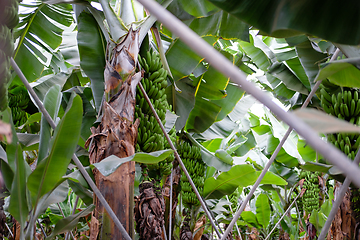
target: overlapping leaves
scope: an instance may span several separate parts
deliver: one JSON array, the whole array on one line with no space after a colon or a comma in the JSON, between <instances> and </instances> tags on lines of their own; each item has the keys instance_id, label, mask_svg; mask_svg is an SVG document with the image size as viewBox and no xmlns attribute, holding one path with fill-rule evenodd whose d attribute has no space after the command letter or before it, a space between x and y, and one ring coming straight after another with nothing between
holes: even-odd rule
<instances>
[{"instance_id":1,"label":"overlapping leaves","mask_svg":"<svg viewBox=\"0 0 360 240\"><path fill-rule=\"evenodd\" d=\"M59 5L48 5L37 0L34 4L21 4L23 8L26 8L26 13L20 15L21 19L15 32L15 37L18 41L18 45L15 51L14 58L28 80L30 83L40 76L45 66L50 66L52 58L60 58L55 53L62 41L62 33L65 27L71 26L72 21L71 6L67 4Z\"/></svg>"}]
</instances>

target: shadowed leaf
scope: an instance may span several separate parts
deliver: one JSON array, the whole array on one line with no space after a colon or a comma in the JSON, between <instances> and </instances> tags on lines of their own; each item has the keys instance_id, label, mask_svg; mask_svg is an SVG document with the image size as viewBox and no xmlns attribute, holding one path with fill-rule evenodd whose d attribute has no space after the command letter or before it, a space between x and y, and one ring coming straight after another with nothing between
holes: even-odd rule
<instances>
[{"instance_id":1,"label":"shadowed leaf","mask_svg":"<svg viewBox=\"0 0 360 240\"><path fill-rule=\"evenodd\" d=\"M306 109L299 109L292 112L306 123L314 130L319 133L328 133L349 132L360 132L360 127L359 127L348 122L337 118L327 114L322 111L317 111L319 110L304 108Z\"/></svg>"}]
</instances>

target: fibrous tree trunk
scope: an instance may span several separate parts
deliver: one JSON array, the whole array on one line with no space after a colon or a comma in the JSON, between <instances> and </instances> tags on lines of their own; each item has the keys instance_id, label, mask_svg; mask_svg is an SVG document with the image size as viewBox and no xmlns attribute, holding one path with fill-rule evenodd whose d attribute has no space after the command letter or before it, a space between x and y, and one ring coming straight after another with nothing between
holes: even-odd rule
<instances>
[{"instance_id":1,"label":"fibrous tree trunk","mask_svg":"<svg viewBox=\"0 0 360 240\"><path fill-rule=\"evenodd\" d=\"M328 234L327 239L341 240L350 239L355 239L353 238L355 226L355 220L352 214L350 196L351 196L351 192L352 191L348 190L345 195L342 201L333 221L331 225L330 230ZM336 200L339 190L340 192L341 184L337 182L335 187L334 194L335 200Z\"/></svg>"},{"instance_id":2,"label":"fibrous tree trunk","mask_svg":"<svg viewBox=\"0 0 360 240\"><path fill-rule=\"evenodd\" d=\"M165 210L165 206L164 199L161 193L161 189L152 182L147 181L140 184L139 188L140 192L140 195L136 197L135 215L135 219L137 223L136 229L140 236L139 240L145 240L149 239L156 240L161 240L163 231L164 221L164 217L163 213Z\"/></svg>"},{"instance_id":3,"label":"fibrous tree trunk","mask_svg":"<svg viewBox=\"0 0 360 240\"><path fill-rule=\"evenodd\" d=\"M104 74L106 94L111 97L109 102L104 101L102 111L103 116L101 122L97 128L92 127L92 134L88 140L87 145L91 143L89 151L89 156L91 164L100 162L107 157L113 155L122 158L130 156L135 153L135 145L137 137L138 120L134 122L134 111L135 105L136 87L142 77L142 72L135 73L138 51L138 31L130 31L122 42L116 46L112 52L111 60L107 62L106 68ZM135 170L135 162L128 162L121 165L115 172L108 176L104 176L95 168L93 172L97 186L131 237L133 234L133 189ZM91 232L90 239L122 239L122 235L113 222L96 196L93 202L96 206L92 216L91 225ZM110 95L116 93L114 96Z\"/></svg>"}]
</instances>

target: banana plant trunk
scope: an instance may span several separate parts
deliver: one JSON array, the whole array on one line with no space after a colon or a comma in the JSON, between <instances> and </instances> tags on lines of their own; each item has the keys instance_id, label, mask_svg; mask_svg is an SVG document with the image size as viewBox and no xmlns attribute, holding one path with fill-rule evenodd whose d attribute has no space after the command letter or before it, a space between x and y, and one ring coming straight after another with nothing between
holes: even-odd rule
<instances>
[{"instance_id":1,"label":"banana plant trunk","mask_svg":"<svg viewBox=\"0 0 360 240\"><path fill-rule=\"evenodd\" d=\"M353 216L351 206L351 193L350 188L346 193L332 223L328 234L327 239L341 240L346 239L358 239L358 234L354 232L355 228L356 222ZM338 196L342 184L337 181L334 190L334 195L335 201Z\"/></svg>"},{"instance_id":2,"label":"banana plant trunk","mask_svg":"<svg viewBox=\"0 0 360 240\"><path fill-rule=\"evenodd\" d=\"M125 39L113 49L111 59L107 63L104 74L105 84L105 95L111 98L109 102L103 100L102 109L102 119L97 128L92 128L92 134L86 144L90 146L89 152L90 164L97 163L109 156L114 155L121 158L130 156L134 154L137 137L138 120L134 121L135 98L136 94L136 86L142 78L143 74L142 72L135 73L138 50L138 31L132 31L131 29ZM95 168L93 172L97 186L131 237L133 236L134 228L133 224L134 222L133 210L134 206L134 190L135 162L131 161L121 165L117 170L108 176L104 176ZM92 215L90 230L90 239L124 239L121 233L101 204L95 196L94 203L96 207ZM116 95L111 96L112 92Z\"/></svg>"}]
</instances>

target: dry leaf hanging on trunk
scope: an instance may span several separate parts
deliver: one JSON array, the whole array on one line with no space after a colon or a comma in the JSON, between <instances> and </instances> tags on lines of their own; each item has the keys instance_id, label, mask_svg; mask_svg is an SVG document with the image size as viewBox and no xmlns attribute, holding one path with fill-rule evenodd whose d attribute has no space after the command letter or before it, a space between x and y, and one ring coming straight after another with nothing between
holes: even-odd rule
<instances>
[{"instance_id":1,"label":"dry leaf hanging on trunk","mask_svg":"<svg viewBox=\"0 0 360 240\"><path fill-rule=\"evenodd\" d=\"M161 193L161 189L157 187L156 188L152 182L142 182L139 187L140 195L136 197L135 213L136 229L140 236L140 240L152 239L153 240L161 240L164 222L164 215L165 207L164 200Z\"/></svg>"},{"instance_id":2,"label":"dry leaf hanging on trunk","mask_svg":"<svg viewBox=\"0 0 360 240\"><path fill-rule=\"evenodd\" d=\"M204 229L205 229L204 227L206 223L206 218L204 214L201 218L199 218L195 224L194 233L195 233L194 240L201 240L203 235Z\"/></svg>"},{"instance_id":3,"label":"dry leaf hanging on trunk","mask_svg":"<svg viewBox=\"0 0 360 240\"><path fill-rule=\"evenodd\" d=\"M355 220L352 215L351 210L351 203L350 198L351 192L349 189L345 194L345 195L332 222L329 233L328 234L328 239L329 237L336 240L343 239L354 239L352 235L354 234L355 224ZM336 182L334 189L334 200L336 201L342 185L340 182Z\"/></svg>"},{"instance_id":4,"label":"dry leaf hanging on trunk","mask_svg":"<svg viewBox=\"0 0 360 240\"><path fill-rule=\"evenodd\" d=\"M85 146L90 146L89 152L90 164L96 163L111 155L115 155L121 158L127 157L133 155L135 151L134 147L136 142L138 122L133 123L134 119L134 114L136 90L136 86L142 78L143 74L142 72L135 73L135 67L137 62L138 48L138 31L130 30L124 40L113 49L111 59L107 63L104 75L106 93L114 93L107 95L111 97L109 102L103 102L102 119L97 128L91 128L92 134L87 141ZM101 192L131 237L133 233L133 189L135 170L135 162L128 162L123 164L113 173L109 176L104 176L96 169L93 171L96 183ZM122 239L122 235L115 225L102 205L97 198L94 199L96 207L92 215L90 239Z\"/></svg>"},{"instance_id":5,"label":"dry leaf hanging on trunk","mask_svg":"<svg viewBox=\"0 0 360 240\"><path fill-rule=\"evenodd\" d=\"M191 230L189 224L191 220L191 219L190 215L185 212L185 218L183 222L183 224L180 231L180 240L193 240L193 235Z\"/></svg>"}]
</instances>

